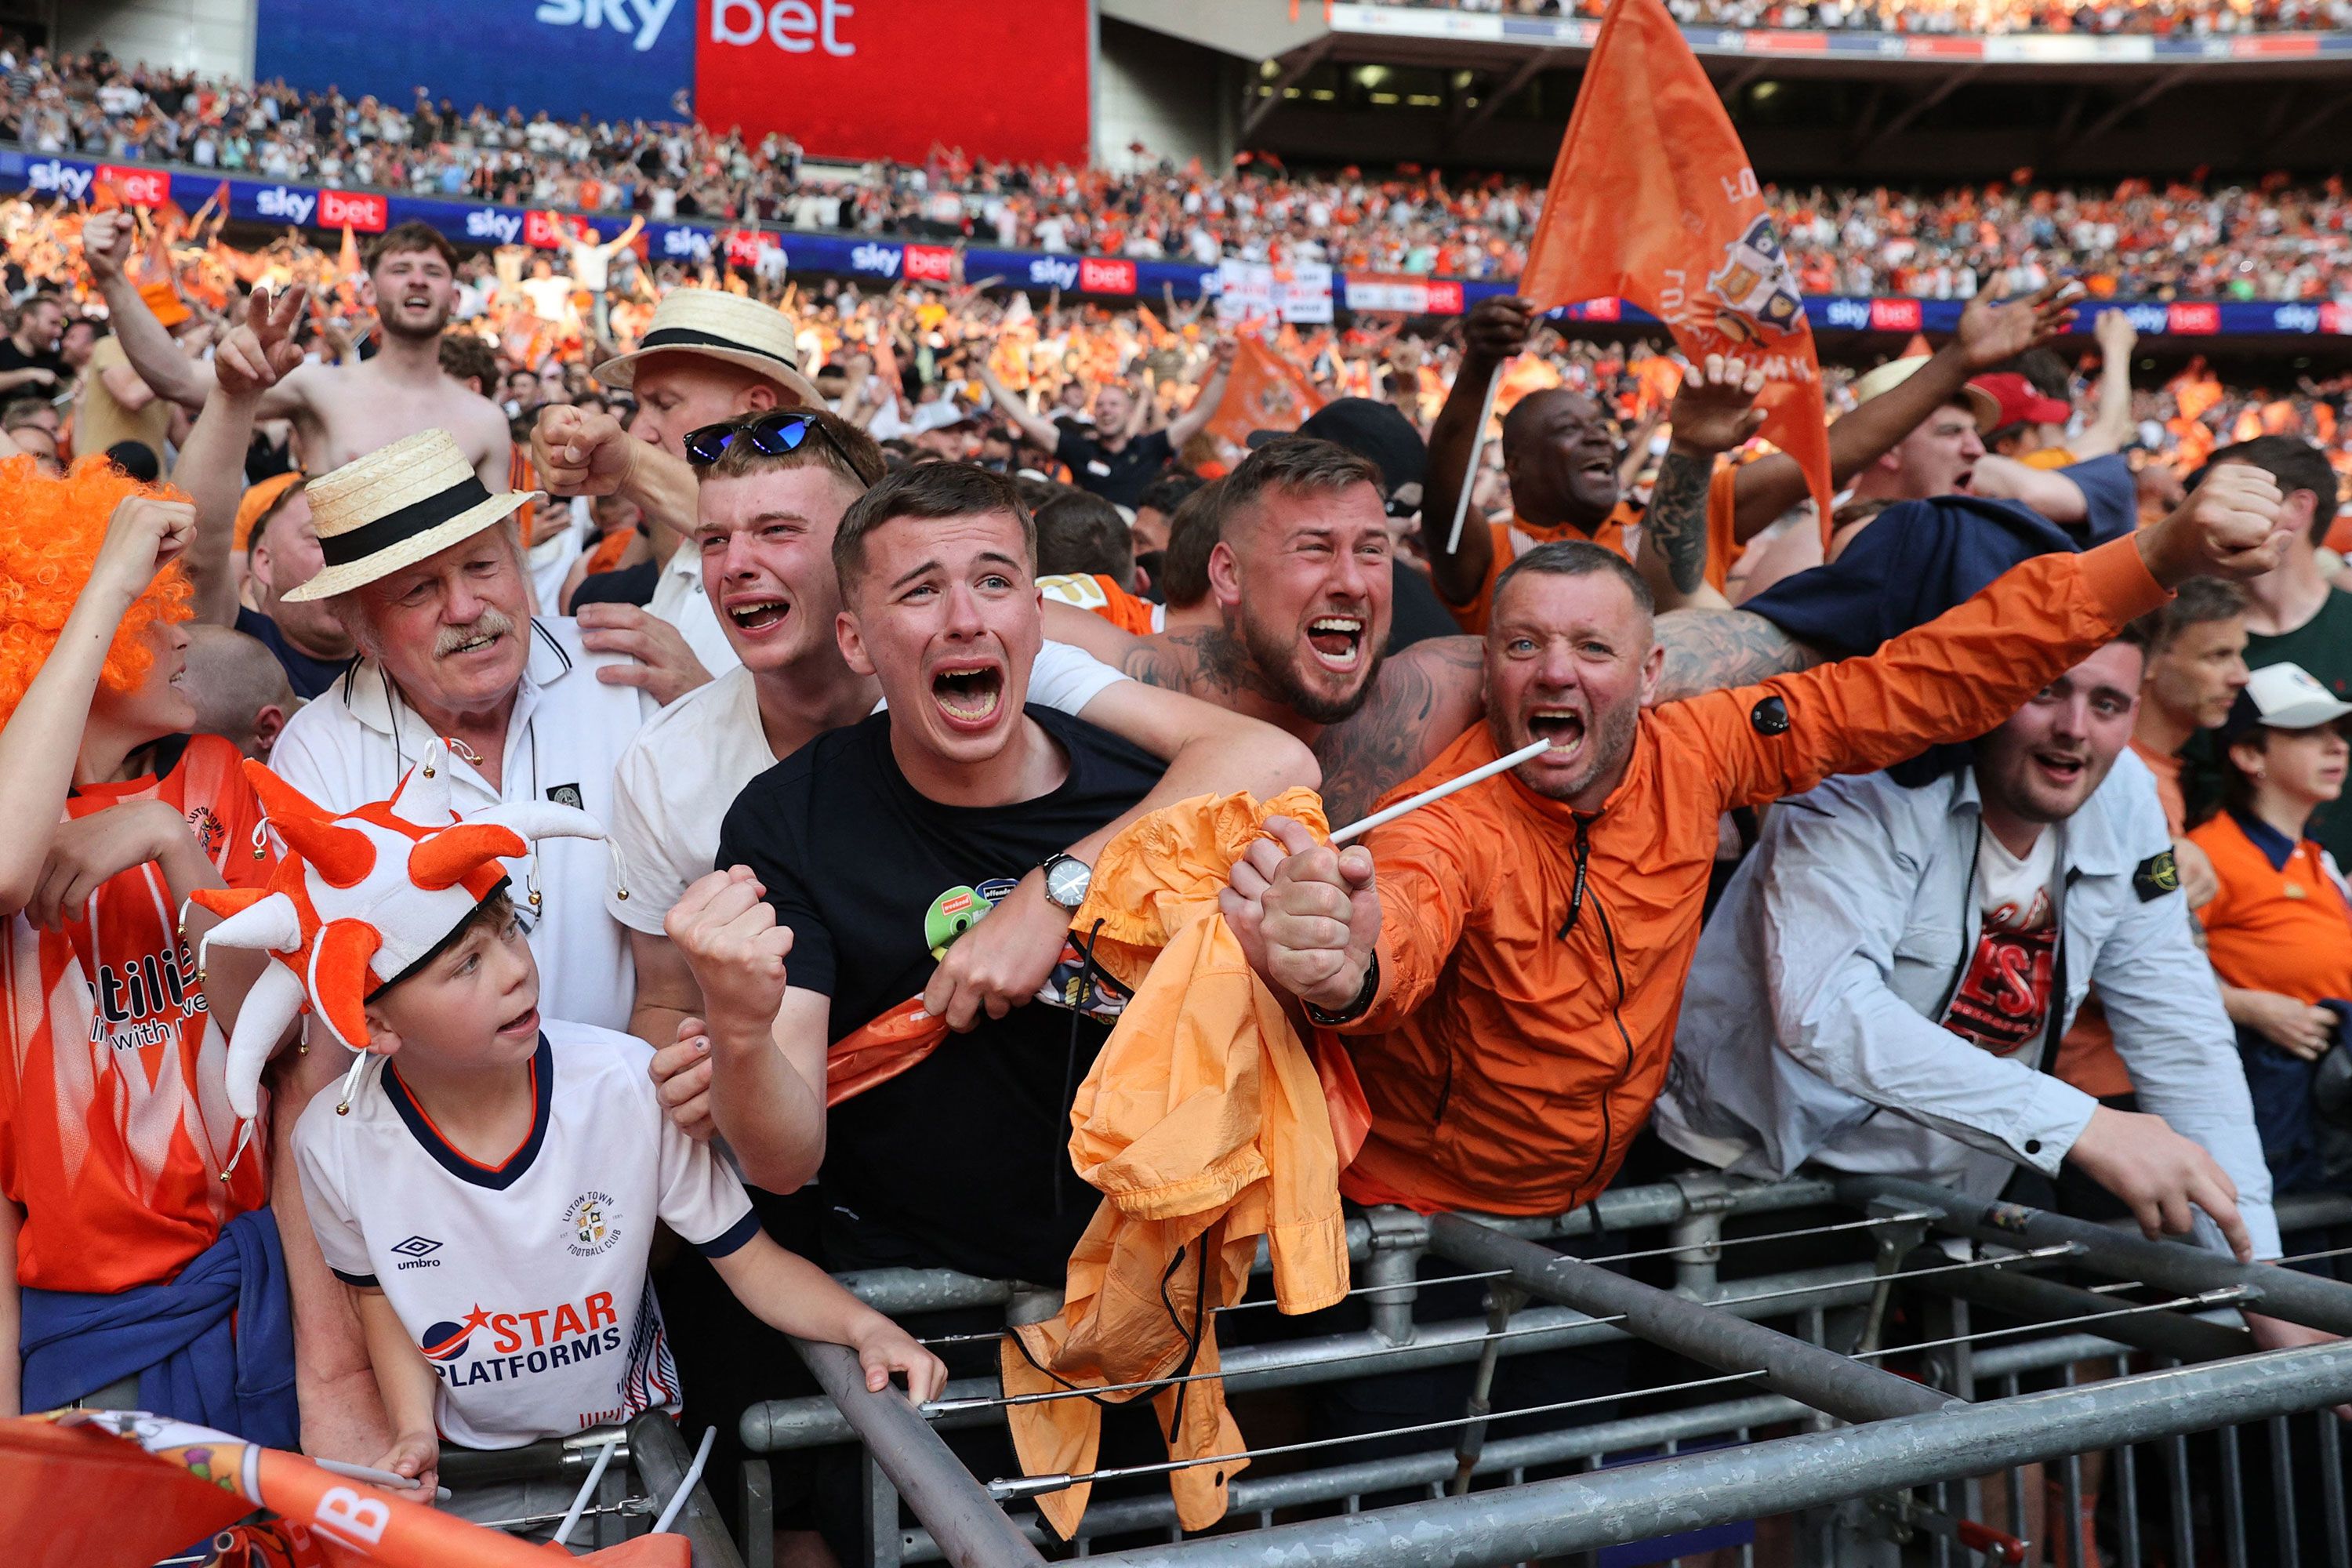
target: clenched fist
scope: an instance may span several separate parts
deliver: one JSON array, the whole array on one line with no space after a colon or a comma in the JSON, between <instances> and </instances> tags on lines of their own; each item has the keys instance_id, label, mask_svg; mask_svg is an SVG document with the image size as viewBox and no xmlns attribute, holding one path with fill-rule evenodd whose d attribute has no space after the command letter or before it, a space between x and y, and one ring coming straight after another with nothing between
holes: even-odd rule
<instances>
[{"instance_id":1,"label":"clenched fist","mask_svg":"<svg viewBox=\"0 0 2352 1568\"><path fill-rule=\"evenodd\" d=\"M196 514L192 503L132 495L119 502L111 514L90 579L89 589L114 591L128 599L136 597L192 542Z\"/></svg>"},{"instance_id":2,"label":"clenched fist","mask_svg":"<svg viewBox=\"0 0 2352 1568\"><path fill-rule=\"evenodd\" d=\"M616 494L625 483L634 466L635 442L614 416L565 405L542 407L531 438L533 462L546 488L557 496Z\"/></svg>"},{"instance_id":3,"label":"clenched fist","mask_svg":"<svg viewBox=\"0 0 2352 1568\"><path fill-rule=\"evenodd\" d=\"M762 888L746 867L738 867L707 875L689 887L665 919L665 931L691 968L705 1000L705 1015L714 1027L725 1025L748 1031L767 1029L781 1006L787 984L785 963L793 938L790 929L779 925Z\"/></svg>"},{"instance_id":4,"label":"clenched fist","mask_svg":"<svg viewBox=\"0 0 2352 1568\"><path fill-rule=\"evenodd\" d=\"M111 211L90 214L84 221L81 233L84 258L95 279L101 285L121 279L135 239L133 226L124 212Z\"/></svg>"},{"instance_id":5,"label":"clenched fist","mask_svg":"<svg viewBox=\"0 0 2352 1568\"><path fill-rule=\"evenodd\" d=\"M1273 815L1265 823L1270 838L1261 838L1236 862L1219 905L1257 971L1269 984L1329 1013L1340 1011L1360 995L1378 938L1381 915L1370 852L1360 846L1340 850L1318 841L1302 823Z\"/></svg>"},{"instance_id":6,"label":"clenched fist","mask_svg":"<svg viewBox=\"0 0 2352 1568\"><path fill-rule=\"evenodd\" d=\"M2199 574L2250 579L2278 565L2286 538L2280 523L2284 496L2269 472L2248 464L2232 462L2213 467L2201 485L2173 512L2137 535L2140 551L2151 574L2168 589Z\"/></svg>"}]
</instances>

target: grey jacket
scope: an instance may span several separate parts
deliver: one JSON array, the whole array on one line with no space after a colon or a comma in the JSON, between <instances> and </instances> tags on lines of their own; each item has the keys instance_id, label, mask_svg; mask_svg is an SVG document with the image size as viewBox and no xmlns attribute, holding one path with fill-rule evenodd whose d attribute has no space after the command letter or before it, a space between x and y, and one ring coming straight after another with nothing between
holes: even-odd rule
<instances>
[{"instance_id":1,"label":"grey jacket","mask_svg":"<svg viewBox=\"0 0 2352 1568\"><path fill-rule=\"evenodd\" d=\"M1981 809L1972 769L1913 790L1878 774L1834 779L1779 805L1703 933L1680 1014L1673 1064L1654 1118L1659 1133L1685 1153L1746 1173L1778 1177L1809 1161L1843 1171L1908 1174L1990 1200L2019 1164L2053 1174L2097 1103L2041 1068L2095 983L2143 1109L2204 1146L2232 1180L2259 1257L2280 1253L2269 1181L2231 1026L2182 898L2153 875L2171 840L2147 768L2127 749L2081 811L2058 826L2058 977L2052 1027L2006 1058L1979 1048L1939 1023L1979 938L1975 874ZM2200 1215L2199 1237L2220 1249L2220 1232Z\"/></svg>"}]
</instances>

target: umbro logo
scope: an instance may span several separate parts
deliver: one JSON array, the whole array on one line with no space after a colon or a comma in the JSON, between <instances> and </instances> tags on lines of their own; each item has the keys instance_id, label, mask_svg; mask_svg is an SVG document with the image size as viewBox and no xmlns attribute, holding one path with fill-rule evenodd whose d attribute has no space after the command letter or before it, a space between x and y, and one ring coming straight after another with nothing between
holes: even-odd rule
<instances>
[{"instance_id":1,"label":"umbro logo","mask_svg":"<svg viewBox=\"0 0 2352 1568\"><path fill-rule=\"evenodd\" d=\"M428 1256L440 1250L444 1244L438 1240L415 1235L393 1246L390 1250L404 1258L394 1267L401 1270L436 1268L441 1267L441 1259Z\"/></svg>"}]
</instances>

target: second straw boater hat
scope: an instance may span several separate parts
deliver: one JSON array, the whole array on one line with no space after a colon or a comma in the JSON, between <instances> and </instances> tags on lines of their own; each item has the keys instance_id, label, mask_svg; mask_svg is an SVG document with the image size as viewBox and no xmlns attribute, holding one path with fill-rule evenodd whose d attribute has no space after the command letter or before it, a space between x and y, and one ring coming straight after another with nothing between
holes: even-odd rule
<instances>
[{"instance_id":1,"label":"second straw boater hat","mask_svg":"<svg viewBox=\"0 0 2352 1568\"><path fill-rule=\"evenodd\" d=\"M792 321L781 311L751 299L709 289L678 288L662 297L636 350L604 361L591 371L596 381L624 390L632 386L637 363L651 354L668 352L700 353L747 368L782 385L807 407L825 408L825 399L800 372Z\"/></svg>"},{"instance_id":2,"label":"second straw boater hat","mask_svg":"<svg viewBox=\"0 0 2352 1568\"><path fill-rule=\"evenodd\" d=\"M491 495L450 433L437 428L424 430L365 455L311 481L305 489L326 565L318 574L283 596L296 603L321 599L352 590L420 561L503 520L529 500L527 491Z\"/></svg>"}]
</instances>

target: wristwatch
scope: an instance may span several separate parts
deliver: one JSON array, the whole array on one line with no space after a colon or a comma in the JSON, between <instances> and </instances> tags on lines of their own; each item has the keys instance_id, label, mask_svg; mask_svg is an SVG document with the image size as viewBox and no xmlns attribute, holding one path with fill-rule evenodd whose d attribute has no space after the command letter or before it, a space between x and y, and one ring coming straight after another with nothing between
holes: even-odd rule
<instances>
[{"instance_id":1,"label":"wristwatch","mask_svg":"<svg viewBox=\"0 0 2352 1568\"><path fill-rule=\"evenodd\" d=\"M1076 910L1084 903L1091 884L1091 867L1069 854L1058 852L1048 857L1042 864L1045 895L1050 902L1066 910Z\"/></svg>"},{"instance_id":2,"label":"wristwatch","mask_svg":"<svg viewBox=\"0 0 2352 1568\"><path fill-rule=\"evenodd\" d=\"M1378 956L1376 952L1370 955L1363 982L1357 994L1351 1001L1337 1011L1327 1011L1311 1003L1302 1002L1302 1005L1310 1021L1320 1026L1336 1027L1354 1021L1369 1012L1377 997L1380 987L1380 973Z\"/></svg>"}]
</instances>

